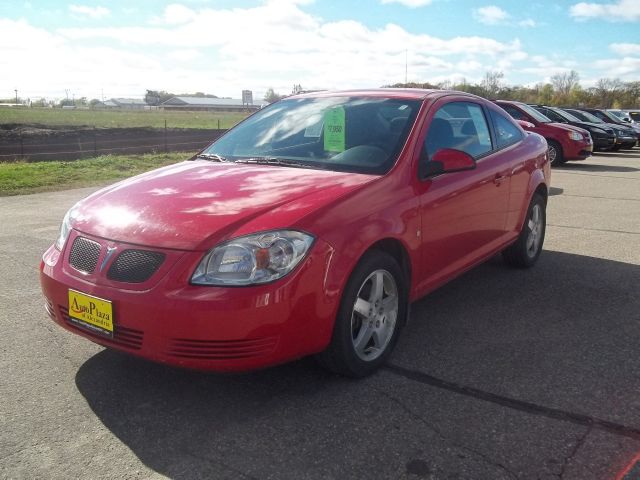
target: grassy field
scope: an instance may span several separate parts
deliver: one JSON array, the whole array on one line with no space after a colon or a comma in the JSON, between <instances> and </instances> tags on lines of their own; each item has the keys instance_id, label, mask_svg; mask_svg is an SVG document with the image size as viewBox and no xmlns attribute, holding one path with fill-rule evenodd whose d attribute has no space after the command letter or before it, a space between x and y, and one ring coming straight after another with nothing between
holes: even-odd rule
<instances>
[{"instance_id":1,"label":"grassy field","mask_svg":"<svg viewBox=\"0 0 640 480\"><path fill-rule=\"evenodd\" d=\"M175 128L228 129L247 116L246 114L228 112L224 113L151 110L72 110L65 110L58 108L5 108L0 108L0 124L38 124L50 126L82 126L119 128L136 127L145 127L164 128L166 119L167 128Z\"/></svg>"},{"instance_id":2,"label":"grassy field","mask_svg":"<svg viewBox=\"0 0 640 480\"><path fill-rule=\"evenodd\" d=\"M190 157L195 152L179 152L175 153L145 154L141 155L108 155L82 160L76 160L71 162L57 161L19 163L0 163L0 196L6 196L83 187L88 186L106 184L166 165L179 162Z\"/></svg>"}]
</instances>

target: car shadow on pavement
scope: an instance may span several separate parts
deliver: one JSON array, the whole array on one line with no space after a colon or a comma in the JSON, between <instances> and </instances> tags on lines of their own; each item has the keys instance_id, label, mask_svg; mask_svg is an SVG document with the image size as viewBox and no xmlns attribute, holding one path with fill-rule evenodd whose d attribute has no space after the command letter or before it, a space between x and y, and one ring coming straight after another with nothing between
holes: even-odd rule
<instances>
[{"instance_id":1,"label":"car shadow on pavement","mask_svg":"<svg viewBox=\"0 0 640 480\"><path fill-rule=\"evenodd\" d=\"M615 152L598 152L593 155L599 157L614 157L621 158L619 157L628 158L640 158L640 150L636 148L632 150L623 150Z\"/></svg>"},{"instance_id":2,"label":"car shadow on pavement","mask_svg":"<svg viewBox=\"0 0 640 480\"><path fill-rule=\"evenodd\" d=\"M554 167L555 170L564 171L576 171L599 172L606 172L627 173L640 171L640 168L612 165L576 163L567 162L558 167Z\"/></svg>"},{"instance_id":3,"label":"car shadow on pavement","mask_svg":"<svg viewBox=\"0 0 640 480\"><path fill-rule=\"evenodd\" d=\"M309 359L248 374L220 375L169 368L105 349L85 362L76 373L76 386L100 421L151 469L173 479L211 478L400 478L418 464L411 457L417 448L440 458L441 469L450 461L449 473L464 470L460 465L471 460L455 449L436 451L439 438L428 436L444 430L447 435L469 441L477 435L487 457L498 457L515 471L531 471L536 452L523 456L518 446L511 457L497 439L513 433L500 419L511 410L501 405L493 420L485 414L472 415L456 402L474 402L484 408L487 401L450 393L442 397L432 394L438 387L418 385L386 368L367 380L349 380L325 372ZM498 256L413 304L411 317L392 358L392 364L485 391L551 407L573 411L640 427L640 405L635 399L640 387L640 370L637 345L640 334L640 298L636 289L640 281L640 265L545 250L536 267L526 271L507 268ZM552 432L536 433L536 427L511 425L524 439L528 449L553 447ZM407 403L413 401L433 426L400 416L394 396ZM493 471L480 472L473 478L506 478ZM492 440L486 440L489 429L495 429ZM561 422L562 430L572 426Z\"/></svg>"}]
</instances>

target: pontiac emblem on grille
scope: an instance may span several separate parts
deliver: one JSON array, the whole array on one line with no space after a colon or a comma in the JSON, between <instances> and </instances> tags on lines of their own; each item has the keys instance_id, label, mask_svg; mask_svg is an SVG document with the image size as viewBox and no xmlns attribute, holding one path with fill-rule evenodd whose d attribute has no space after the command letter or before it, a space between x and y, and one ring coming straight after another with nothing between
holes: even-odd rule
<instances>
[{"instance_id":1,"label":"pontiac emblem on grille","mask_svg":"<svg viewBox=\"0 0 640 480\"><path fill-rule=\"evenodd\" d=\"M107 251L102 262L100 266L99 271L102 272L104 268L107 264L115 251L116 251L117 247L107 247Z\"/></svg>"}]
</instances>

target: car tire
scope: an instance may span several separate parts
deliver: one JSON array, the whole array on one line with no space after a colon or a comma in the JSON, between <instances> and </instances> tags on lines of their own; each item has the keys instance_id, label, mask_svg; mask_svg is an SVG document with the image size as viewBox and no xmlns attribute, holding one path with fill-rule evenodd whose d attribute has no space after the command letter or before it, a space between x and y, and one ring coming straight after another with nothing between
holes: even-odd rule
<instances>
[{"instance_id":1,"label":"car tire","mask_svg":"<svg viewBox=\"0 0 640 480\"><path fill-rule=\"evenodd\" d=\"M552 166L558 166L566 162L565 161L561 145L557 142L553 140L547 140L548 144L548 152L550 164Z\"/></svg>"},{"instance_id":2,"label":"car tire","mask_svg":"<svg viewBox=\"0 0 640 480\"><path fill-rule=\"evenodd\" d=\"M384 363L394 347L401 329L406 319L408 304L408 297L405 277L396 260L385 252L373 250L364 255L351 275L344 290L330 343L326 350L315 356L322 366L336 373L350 377L359 378L372 374Z\"/></svg>"},{"instance_id":3,"label":"car tire","mask_svg":"<svg viewBox=\"0 0 640 480\"><path fill-rule=\"evenodd\" d=\"M546 229L546 204L545 199L538 193L534 194L527 211L526 217L520 233L515 243L503 250L502 254L505 261L508 265L518 268L528 268L533 266L537 261L542 250Z\"/></svg>"}]
</instances>

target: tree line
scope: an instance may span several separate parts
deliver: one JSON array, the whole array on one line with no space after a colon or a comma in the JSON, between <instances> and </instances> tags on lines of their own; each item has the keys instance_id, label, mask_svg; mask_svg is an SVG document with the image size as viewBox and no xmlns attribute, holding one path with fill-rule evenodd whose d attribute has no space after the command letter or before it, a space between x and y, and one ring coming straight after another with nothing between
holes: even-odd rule
<instances>
[{"instance_id":1,"label":"tree line","mask_svg":"<svg viewBox=\"0 0 640 480\"><path fill-rule=\"evenodd\" d=\"M603 78L598 80L593 87L585 88L580 85L578 72L572 71L553 75L548 83L538 83L532 86L511 86L503 83L504 75L501 71L487 71L482 80L476 83L444 81L439 83L420 82L398 83L383 87L439 89L447 89L463 91L491 99L500 99L555 106L570 106L604 108L640 109L640 81L624 82L618 79ZM215 95L199 92L188 94L175 94L160 90L146 90L144 100L149 105L158 105L175 96L191 96L219 98ZM95 107L101 102L96 99L89 100L82 98L64 99L57 102L40 99L32 102L27 99L27 104L34 106L63 106L67 105ZM269 87L264 96L266 103L271 103L289 95L279 94ZM304 90L300 84L295 84L290 94L295 94ZM0 103L15 103L15 98L0 99ZM25 103L20 98L19 103Z\"/></svg>"},{"instance_id":2,"label":"tree line","mask_svg":"<svg viewBox=\"0 0 640 480\"><path fill-rule=\"evenodd\" d=\"M480 83L456 82L446 81L438 83L398 83L384 87L411 88L442 89L458 90L478 95L490 99L498 99L520 101L525 103L540 104L554 106L576 106L581 107L635 109L640 108L640 81L624 82L618 79L603 78L598 80L593 87L585 88L580 85L578 73L573 70L569 72L553 75L548 83L539 83L532 86L513 86L507 85L503 82L504 74L498 71L487 71Z\"/></svg>"}]
</instances>

